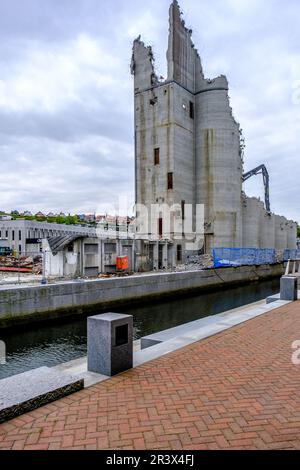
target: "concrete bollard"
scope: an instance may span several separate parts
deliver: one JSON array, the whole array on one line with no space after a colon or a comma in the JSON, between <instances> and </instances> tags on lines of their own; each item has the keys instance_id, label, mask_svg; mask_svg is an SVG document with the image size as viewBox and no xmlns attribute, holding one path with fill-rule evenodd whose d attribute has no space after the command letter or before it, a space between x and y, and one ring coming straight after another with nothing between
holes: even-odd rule
<instances>
[{"instance_id":1,"label":"concrete bollard","mask_svg":"<svg viewBox=\"0 0 300 470\"><path fill-rule=\"evenodd\" d=\"M296 301L298 298L298 286L297 279L296 277L288 276L284 276L281 278L280 289L280 298L281 300L290 301Z\"/></svg>"},{"instance_id":2,"label":"concrete bollard","mask_svg":"<svg viewBox=\"0 0 300 470\"><path fill-rule=\"evenodd\" d=\"M97 373L109 376L113 376L124 371L131 369L133 365L133 316L111 313L89 317L87 321L88 359L88 371Z\"/></svg>"}]
</instances>

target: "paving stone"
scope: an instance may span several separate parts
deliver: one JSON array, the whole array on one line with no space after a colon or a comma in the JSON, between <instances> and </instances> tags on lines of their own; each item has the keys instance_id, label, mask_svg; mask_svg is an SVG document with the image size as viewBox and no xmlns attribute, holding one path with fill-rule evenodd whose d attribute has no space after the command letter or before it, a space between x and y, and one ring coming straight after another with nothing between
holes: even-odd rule
<instances>
[{"instance_id":1,"label":"paving stone","mask_svg":"<svg viewBox=\"0 0 300 470\"><path fill-rule=\"evenodd\" d=\"M44 367L0 380L0 423L18 416L24 413L35 409L73 393L82 389L84 385L83 379L73 377L65 374L61 374L51 368Z\"/></svg>"},{"instance_id":2,"label":"paving stone","mask_svg":"<svg viewBox=\"0 0 300 470\"><path fill-rule=\"evenodd\" d=\"M82 448L113 449L176 449L180 450L215 449L300 449L300 368L292 363L292 343L300 338L300 302L295 302L266 313L239 325L152 361L62 400L54 405L42 407L37 412L31 412L0 426L0 449L49 449L53 450Z\"/></svg>"}]
</instances>

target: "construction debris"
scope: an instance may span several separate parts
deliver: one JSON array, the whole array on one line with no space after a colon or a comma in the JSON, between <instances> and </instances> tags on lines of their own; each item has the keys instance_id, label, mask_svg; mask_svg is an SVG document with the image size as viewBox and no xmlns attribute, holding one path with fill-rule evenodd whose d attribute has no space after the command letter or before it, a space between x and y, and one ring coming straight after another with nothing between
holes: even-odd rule
<instances>
[{"instance_id":1,"label":"construction debris","mask_svg":"<svg viewBox=\"0 0 300 470\"><path fill-rule=\"evenodd\" d=\"M28 256L21 256L19 257L10 255L12 256L0 256L0 271L9 272L18 272L38 274L42 274L42 255Z\"/></svg>"},{"instance_id":2,"label":"construction debris","mask_svg":"<svg viewBox=\"0 0 300 470\"><path fill-rule=\"evenodd\" d=\"M207 254L206 255L192 256L188 257L186 262L184 265L178 266L177 266L175 270L176 272L193 271L197 271L207 269L212 269L214 266L213 258L211 255Z\"/></svg>"}]
</instances>

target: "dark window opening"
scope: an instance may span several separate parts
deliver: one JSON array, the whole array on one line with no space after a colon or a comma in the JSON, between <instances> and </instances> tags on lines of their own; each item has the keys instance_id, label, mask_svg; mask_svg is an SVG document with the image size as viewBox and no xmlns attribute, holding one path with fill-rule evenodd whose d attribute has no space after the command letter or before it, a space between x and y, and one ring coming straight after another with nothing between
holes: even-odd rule
<instances>
[{"instance_id":1,"label":"dark window opening","mask_svg":"<svg viewBox=\"0 0 300 470\"><path fill-rule=\"evenodd\" d=\"M159 218L158 222L158 226L159 236L162 237L163 233L163 219L161 218Z\"/></svg>"},{"instance_id":2,"label":"dark window opening","mask_svg":"<svg viewBox=\"0 0 300 470\"><path fill-rule=\"evenodd\" d=\"M189 108L190 118L193 119L194 119L194 103L192 102L189 103Z\"/></svg>"},{"instance_id":3,"label":"dark window opening","mask_svg":"<svg viewBox=\"0 0 300 470\"><path fill-rule=\"evenodd\" d=\"M161 245L159 245L158 263L158 266L159 270L163 269L163 246Z\"/></svg>"},{"instance_id":4,"label":"dark window opening","mask_svg":"<svg viewBox=\"0 0 300 470\"><path fill-rule=\"evenodd\" d=\"M173 188L173 173L168 173L168 190L172 190Z\"/></svg>"},{"instance_id":5,"label":"dark window opening","mask_svg":"<svg viewBox=\"0 0 300 470\"><path fill-rule=\"evenodd\" d=\"M157 102L158 101L157 97L153 97L155 98L150 99L150 105L154 106Z\"/></svg>"},{"instance_id":6,"label":"dark window opening","mask_svg":"<svg viewBox=\"0 0 300 470\"><path fill-rule=\"evenodd\" d=\"M184 238L185 234L184 229L185 213L185 203L184 199L181 203L181 209L182 225L182 235Z\"/></svg>"},{"instance_id":7,"label":"dark window opening","mask_svg":"<svg viewBox=\"0 0 300 470\"><path fill-rule=\"evenodd\" d=\"M117 346L121 346L127 344L128 344L128 325L123 325L115 328L115 345Z\"/></svg>"},{"instance_id":8,"label":"dark window opening","mask_svg":"<svg viewBox=\"0 0 300 470\"><path fill-rule=\"evenodd\" d=\"M160 163L160 148L155 148L154 151L154 165L159 165Z\"/></svg>"},{"instance_id":9,"label":"dark window opening","mask_svg":"<svg viewBox=\"0 0 300 470\"><path fill-rule=\"evenodd\" d=\"M182 262L182 245L177 245L177 262Z\"/></svg>"},{"instance_id":10,"label":"dark window opening","mask_svg":"<svg viewBox=\"0 0 300 470\"><path fill-rule=\"evenodd\" d=\"M13 229L12 234L12 239L14 242L15 238L15 233Z\"/></svg>"},{"instance_id":11,"label":"dark window opening","mask_svg":"<svg viewBox=\"0 0 300 470\"><path fill-rule=\"evenodd\" d=\"M181 210L182 216L182 220L185 220L185 202L184 199L181 203Z\"/></svg>"},{"instance_id":12,"label":"dark window opening","mask_svg":"<svg viewBox=\"0 0 300 470\"><path fill-rule=\"evenodd\" d=\"M20 229L19 231L19 241L23 240L22 239L22 233Z\"/></svg>"}]
</instances>

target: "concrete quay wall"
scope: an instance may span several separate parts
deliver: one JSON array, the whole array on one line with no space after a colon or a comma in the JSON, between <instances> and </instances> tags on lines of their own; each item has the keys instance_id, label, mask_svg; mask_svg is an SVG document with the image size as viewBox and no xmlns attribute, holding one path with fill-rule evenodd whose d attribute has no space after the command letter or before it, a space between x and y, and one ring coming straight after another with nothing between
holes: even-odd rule
<instances>
[{"instance_id":1,"label":"concrete quay wall","mask_svg":"<svg viewBox=\"0 0 300 470\"><path fill-rule=\"evenodd\" d=\"M229 288L234 285L252 282L281 276L285 270L283 264L275 265L253 266L172 273L162 273L128 277L96 280L79 282L75 281L43 286L22 286L14 288L0 289L0 328L8 327L20 323L47 320L64 316L100 311L122 305L151 299L177 296L194 291L198 292L211 289Z\"/></svg>"}]
</instances>

